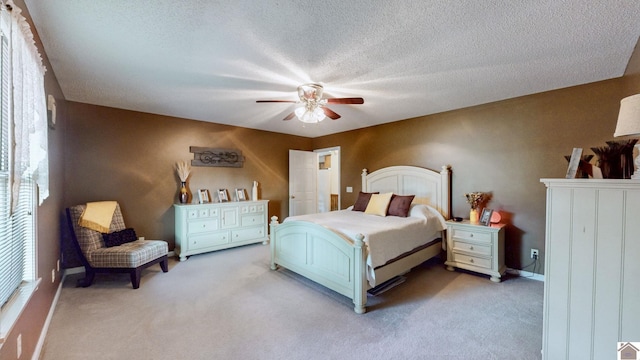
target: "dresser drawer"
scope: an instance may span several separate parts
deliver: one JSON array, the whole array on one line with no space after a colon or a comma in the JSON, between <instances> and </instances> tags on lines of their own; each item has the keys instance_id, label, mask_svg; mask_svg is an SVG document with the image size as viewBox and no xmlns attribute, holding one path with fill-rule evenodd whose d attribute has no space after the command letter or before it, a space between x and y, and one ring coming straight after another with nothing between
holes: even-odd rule
<instances>
[{"instance_id":1,"label":"dresser drawer","mask_svg":"<svg viewBox=\"0 0 640 360\"><path fill-rule=\"evenodd\" d=\"M233 242L249 240L263 238L265 237L265 228L263 227L259 227L243 229L233 230L231 233L232 237L231 241Z\"/></svg>"},{"instance_id":2,"label":"dresser drawer","mask_svg":"<svg viewBox=\"0 0 640 360\"><path fill-rule=\"evenodd\" d=\"M215 232L215 233L190 236L188 242L188 250L195 250L214 246L221 245L229 243L229 235L228 231L224 231L220 232Z\"/></svg>"},{"instance_id":3,"label":"dresser drawer","mask_svg":"<svg viewBox=\"0 0 640 360\"><path fill-rule=\"evenodd\" d=\"M478 242L491 243L492 239L492 234L489 232L485 232L474 230L476 231L472 231L460 228L451 229L453 238L459 240L467 240L474 241Z\"/></svg>"},{"instance_id":4,"label":"dresser drawer","mask_svg":"<svg viewBox=\"0 0 640 360\"><path fill-rule=\"evenodd\" d=\"M188 218L191 219L202 218L206 218L217 217L218 215L218 210L217 208L213 209L209 209L205 208L204 209L200 208L201 209L192 209L188 210Z\"/></svg>"},{"instance_id":5,"label":"dresser drawer","mask_svg":"<svg viewBox=\"0 0 640 360\"><path fill-rule=\"evenodd\" d=\"M202 219L204 220L189 221L187 225L187 234L196 234L213 231L218 230L218 223L217 219Z\"/></svg>"},{"instance_id":6,"label":"dresser drawer","mask_svg":"<svg viewBox=\"0 0 640 360\"><path fill-rule=\"evenodd\" d=\"M241 219L241 226L261 225L265 223L264 215L243 215Z\"/></svg>"},{"instance_id":7,"label":"dresser drawer","mask_svg":"<svg viewBox=\"0 0 640 360\"><path fill-rule=\"evenodd\" d=\"M458 263L479 267L487 269L491 269L492 267L491 263L491 259L484 258L480 257L453 252L452 256L454 261Z\"/></svg>"},{"instance_id":8,"label":"dresser drawer","mask_svg":"<svg viewBox=\"0 0 640 360\"><path fill-rule=\"evenodd\" d=\"M468 253L472 255L477 255L486 256L490 257L492 253L492 249L491 245L488 245L473 243L459 241L453 240L453 251L458 252L464 252Z\"/></svg>"},{"instance_id":9,"label":"dresser drawer","mask_svg":"<svg viewBox=\"0 0 640 360\"><path fill-rule=\"evenodd\" d=\"M264 205L262 204L256 204L258 205L251 204L253 205L245 205L241 206L241 212L242 214L255 213L264 213Z\"/></svg>"}]
</instances>

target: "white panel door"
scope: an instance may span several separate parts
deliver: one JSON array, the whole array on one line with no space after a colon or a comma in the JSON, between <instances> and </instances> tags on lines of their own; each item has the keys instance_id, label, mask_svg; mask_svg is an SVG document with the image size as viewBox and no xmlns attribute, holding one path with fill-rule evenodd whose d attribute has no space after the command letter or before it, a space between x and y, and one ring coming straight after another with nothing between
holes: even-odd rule
<instances>
[{"instance_id":1,"label":"white panel door","mask_svg":"<svg viewBox=\"0 0 640 360\"><path fill-rule=\"evenodd\" d=\"M289 150L289 216L301 215L313 213L317 212L317 171L318 166L317 153L297 150Z\"/></svg>"}]
</instances>

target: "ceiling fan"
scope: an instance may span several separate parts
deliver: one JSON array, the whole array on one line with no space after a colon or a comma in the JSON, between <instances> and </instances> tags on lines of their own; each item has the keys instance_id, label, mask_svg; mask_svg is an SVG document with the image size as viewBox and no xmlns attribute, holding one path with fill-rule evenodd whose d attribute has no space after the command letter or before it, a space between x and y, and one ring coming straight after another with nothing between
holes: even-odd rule
<instances>
[{"instance_id":1,"label":"ceiling fan","mask_svg":"<svg viewBox=\"0 0 640 360\"><path fill-rule=\"evenodd\" d=\"M286 116L283 120L290 120L296 115L302 122L309 123L316 123L321 121L326 117L336 120L342 116L338 114L325 106L328 104L364 104L364 99L359 97L349 98L330 98L322 99L323 91L323 85L315 83L309 83L298 86L298 92L299 100L257 100L256 103L282 102L287 103L300 103L304 106L297 107L295 111Z\"/></svg>"}]
</instances>

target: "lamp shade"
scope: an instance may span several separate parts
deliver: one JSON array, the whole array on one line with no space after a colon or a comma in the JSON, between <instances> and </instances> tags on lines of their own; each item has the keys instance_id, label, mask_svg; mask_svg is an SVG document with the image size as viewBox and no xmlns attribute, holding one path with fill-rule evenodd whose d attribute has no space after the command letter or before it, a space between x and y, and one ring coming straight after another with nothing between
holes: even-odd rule
<instances>
[{"instance_id":1,"label":"lamp shade","mask_svg":"<svg viewBox=\"0 0 640 360\"><path fill-rule=\"evenodd\" d=\"M614 137L629 135L640 135L640 94L636 94L622 99L616 128L614 133Z\"/></svg>"}]
</instances>

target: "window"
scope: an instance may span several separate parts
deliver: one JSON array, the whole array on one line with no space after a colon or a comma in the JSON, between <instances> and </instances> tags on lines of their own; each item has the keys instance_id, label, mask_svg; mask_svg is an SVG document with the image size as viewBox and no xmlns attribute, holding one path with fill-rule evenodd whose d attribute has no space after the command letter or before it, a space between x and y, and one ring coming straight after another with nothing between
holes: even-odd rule
<instances>
[{"instance_id":1,"label":"window","mask_svg":"<svg viewBox=\"0 0 640 360\"><path fill-rule=\"evenodd\" d=\"M48 195L48 173L46 109L44 91L44 70L40 56L33 42L31 32L19 10L14 6L12 12L10 7L2 5L0 9L0 307L0 347L37 285L35 252L36 246L35 228L37 195L40 189L40 202Z\"/></svg>"}]
</instances>

